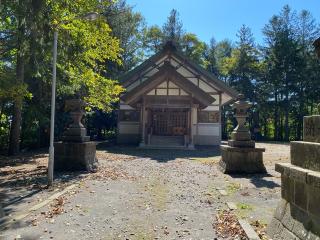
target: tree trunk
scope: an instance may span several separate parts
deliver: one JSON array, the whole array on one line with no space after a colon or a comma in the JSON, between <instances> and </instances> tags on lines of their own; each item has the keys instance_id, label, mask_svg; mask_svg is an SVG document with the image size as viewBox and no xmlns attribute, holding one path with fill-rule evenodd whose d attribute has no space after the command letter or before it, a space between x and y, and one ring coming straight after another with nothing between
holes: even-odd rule
<instances>
[{"instance_id":1,"label":"tree trunk","mask_svg":"<svg viewBox=\"0 0 320 240\"><path fill-rule=\"evenodd\" d=\"M274 113L274 140L279 140L279 121L278 104L278 96L276 91L275 96L275 104L274 108L275 106Z\"/></svg>"},{"instance_id":2,"label":"tree trunk","mask_svg":"<svg viewBox=\"0 0 320 240\"><path fill-rule=\"evenodd\" d=\"M285 115L284 132L284 139L285 141L289 141L290 130L289 127L289 108L288 93L286 93L286 97L285 104L286 102L285 111Z\"/></svg>"},{"instance_id":3,"label":"tree trunk","mask_svg":"<svg viewBox=\"0 0 320 240\"><path fill-rule=\"evenodd\" d=\"M20 137L21 133L22 113L22 107L23 101L22 97L24 96L20 96L18 97L17 97L14 103L12 121L10 132L9 153L8 151L9 155L15 155L19 153L20 149ZM24 74L24 63L23 58L22 56L18 56L17 65L17 80L18 84L23 82Z\"/></svg>"},{"instance_id":4,"label":"tree trunk","mask_svg":"<svg viewBox=\"0 0 320 240\"><path fill-rule=\"evenodd\" d=\"M21 132L22 114L23 96L17 96L14 102L12 121L11 125L10 134L9 148L8 155L15 155L19 153L20 149L20 138ZM17 38L17 49L16 72L16 84L21 85L24 81L24 39L25 21L22 20L20 15L18 19ZM23 5L23 1L19 1L20 9L21 11Z\"/></svg>"},{"instance_id":5,"label":"tree trunk","mask_svg":"<svg viewBox=\"0 0 320 240\"><path fill-rule=\"evenodd\" d=\"M302 138L302 131L303 125L302 127L304 112L304 102L305 101L301 100L299 106L298 120L297 125L297 140L301 140Z\"/></svg>"}]
</instances>

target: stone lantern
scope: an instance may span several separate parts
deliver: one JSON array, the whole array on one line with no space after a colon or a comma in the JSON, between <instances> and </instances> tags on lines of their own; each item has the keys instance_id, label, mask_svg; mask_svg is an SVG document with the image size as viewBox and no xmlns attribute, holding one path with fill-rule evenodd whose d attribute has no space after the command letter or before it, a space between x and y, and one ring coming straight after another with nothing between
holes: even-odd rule
<instances>
[{"instance_id":1,"label":"stone lantern","mask_svg":"<svg viewBox=\"0 0 320 240\"><path fill-rule=\"evenodd\" d=\"M248 101L246 101L244 96L243 94L239 94L238 99L231 107L236 110L235 111L235 117L237 121L238 124L231 134L231 140L227 141L229 145L235 147L254 147L255 145L254 141L251 140L251 135L248 128L245 126L246 120L248 116L248 110L252 105L253 104Z\"/></svg>"},{"instance_id":2,"label":"stone lantern","mask_svg":"<svg viewBox=\"0 0 320 240\"><path fill-rule=\"evenodd\" d=\"M79 99L71 99L66 101L65 108L67 112L69 112L72 122L67 129L63 134L62 138L62 142L55 142L54 168L55 170L68 171L75 171L80 170L91 171L95 171L97 167L97 161L95 157L96 151L96 142L90 141L90 137L87 134L86 128L84 126L81 121L85 113L84 107L86 106L85 102Z\"/></svg>"},{"instance_id":3,"label":"stone lantern","mask_svg":"<svg viewBox=\"0 0 320 240\"><path fill-rule=\"evenodd\" d=\"M232 106L235 110L235 117L238 124L231 134L231 138L228 142L228 145L221 145L221 159L219 163L221 170L225 173L265 173L266 171L263 162L263 152L266 150L263 148L255 148L255 142L251 139L251 135L248 129L245 124L248 116L248 110L253 104L247 101L246 101L243 94L238 94L238 100Z\"/></svg>"},{"instance_id":4,"label":"stone lantern","mask_svg":"<svg viewBox=\"0 0 320 240\"><path fill-rule=\"evenodd\" d=\"M90 140L90 137L86 135L87 133L86 129L82 123L81 121L83 117L85 114L84 108L86 104L85 103L85 102L80 99L69 99L71 100L66 100L65 106L65 110L69 113L72 120L73 121L69 126L62 138L64 142L86 142Z\"/></svg>"}]
</instances>

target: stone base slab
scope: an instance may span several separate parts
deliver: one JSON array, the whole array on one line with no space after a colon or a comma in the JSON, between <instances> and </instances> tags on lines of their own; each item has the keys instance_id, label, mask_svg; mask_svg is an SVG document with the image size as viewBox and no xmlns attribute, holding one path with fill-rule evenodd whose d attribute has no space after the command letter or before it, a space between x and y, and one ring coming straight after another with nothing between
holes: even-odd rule
<instances>
[{"instance_id":1,"label":"stone base slab","mask_svg":"<svg viewBox=\"0 0 320 240\"><path fill-rule=\"evenodd\" d=\"M252 140L244 141L228 140L228 145L232 147L237 147L250 148L254 148L255 146L255 142Z\"/></svg>"},{"instance_id":2,"label":"stone base slab","mask_svg":"<svg viewBox=\"0 0 320 240\"><path fill-rule=\"evenodd\" d=\"M315 115L311 116L304 116L303 121L303 140L307 142L316 142L320 143L320 115Z\"/></svg>"},{"instance_id":3,"label":"stone base slab","mask_svg":"<svg viewBox=\"0 0 320 240\"><path fill-rule=\"evenodd\" d=\"M306 212L310 215L319 216L320 218L320 172L309 170L304 168L298 167L289 163L285 164L276 164L276 171L281 172L281 197L290 203L294 204L302 210ZM320 221L319 226L320 228Z\"/></svg>"},{"instance_id":4,"label":"stone base slab","mask_svg":"<svg viewBox=\"0 0 320 240\"><path fill-rule=\"evenodd\" d=\"M230 136L232 140L239 141L247 141L251 139L251 135L249 131L246 129L242 131L238 129L238 130L235 129L231 134Z\"/></svg>"},{"instance_id":5,"label":"stone base slab","mask_svg":"<svg viewBox=\"0 0 320 240\"><path fill-rule=\"evenodd\" d=\"M299 141L294 141L290 143L291 155L291 163L300 167L305 168L316 171L320 171L320 143L311 142Z\"/></svg>"},{"instance_id":6,"label":"stone base slab","mask_svg":"<svg viewBox=\"0 0 320 240\"><path fill-rule=\"evenodd\" d=\"M96 143L94 142L74 143L76 142L56 142L54 145L55 149L54 160L54 169L57 171L95 171L97 167L98 163L95 156L96 154Z\"/></svg>"},{"instance_id":7,"label":"stone base slab","mask_svg":"<svg viewBox=\"0 0 320 240\"><path fill-rule=\"evenodd\" d=\"M79 143L88 142L90 141L90 136L73 136L69 135L71 136L62 136L62 140L65 142L75 142Z\"/></svg>"},{"instance_id":8,"label":"stone base slab","mask_svg":"<svg viewBox=\"0 0 320 240\"><path fill-rule=\"evenodd\" d=\"M69 127L64 133L63 135L68 136L86 136L87 134L87 132L86 128L82 127L78 127L74 128L73 127Z\"/></svg>"},{"instance_id":9,"label":"stone base slab","mask_svg":"<svg viewBox=\"0 0 320 240\"><path fill-rule=\"evenodd\" d=\"M266 150L263 148L243 148L233 147L226 145L221 145L221 159L219 163L220 168L223 173L232 173L249 174L262 173L266 173L266 169L263 163L263 152Z\"/></svg>"},{"instance_id":10,"label":"stone base slab","mask_svg":"<svg viewBox=\"0 0 320 240\"><path fill-rule=\"evenodd\" d=\"M320 240L320 172L311 170L294 165L290 163L280 163L275 165L275 170L281 173L281 195L282 199L278 205L273 218L267 229L267 233L272 240L289 239L306 240L304 239L313 240Z\"/></svg>"}]
</instances>

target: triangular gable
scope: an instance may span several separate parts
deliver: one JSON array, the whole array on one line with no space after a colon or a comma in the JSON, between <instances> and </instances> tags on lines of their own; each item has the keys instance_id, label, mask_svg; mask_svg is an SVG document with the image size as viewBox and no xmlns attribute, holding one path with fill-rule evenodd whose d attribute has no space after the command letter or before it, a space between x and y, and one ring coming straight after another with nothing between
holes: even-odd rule
<instances>
[{"instance_id":1,"label":"triangular gable","mask_svg":"<svg viewBox=\"0 0 320 240\"><path fill-rule=\"evenodd\" d=\"M238 93L216 77L215 75L207 71L200 66L194 63L181 53L175 47L172 43L168 42L163 49L163 50L154 55L137 67L121 78L121 82L128 92L132 91L135 88L147 80L158 72L160 67L162 67L164 63L170 61L172 66L177 70L180 74L191 82L199 87L203 86L203 88L211 89L213 90L206 90L207 92L210 91L215 92L219 94L221 93L222 99L222 105L237 97Z\"/></svg>"},{"instance_id":2,"label":"triangular gable","mask_svg":"<svg viewBox=\"0 0 320 240\"><path fill-rule=\"evenodd\" d=\"M175 84L175 83L168 79L168 81L165 81L160 84L146 94L149 95L158 95L179 96L186 96L190 95L181 88Z\"/></svg>"},{"instance_id":3,"label":"triangular gable","mask_svg":"<svg viewBox=\"0 0 320 240\"><path fill-rule=\"evenodd\" d=\"M201 105L205 106L209 105L216 100L211 96L190 82L185 79L182 75L178 73L174 67L168 62L167 62L160 67L158 72L148 79L130 91L124 94L121 98L125 103L129 104L133 104L138 101L143 94L146 94L163 82L167 81L168 78L177 86L182 89L197 100Z\"/></svg>"}]
</instances>

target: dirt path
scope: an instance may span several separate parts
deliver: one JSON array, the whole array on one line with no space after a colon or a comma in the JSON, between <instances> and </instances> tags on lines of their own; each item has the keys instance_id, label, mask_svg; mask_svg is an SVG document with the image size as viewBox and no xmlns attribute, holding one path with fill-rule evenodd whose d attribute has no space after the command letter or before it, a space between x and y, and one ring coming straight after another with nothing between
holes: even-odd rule
<instances>
[{"instance_id":1,"label":"dirt path","mask_svg":"<svg viewBox=\"0 0 320 240\"><path fill-rule=\"evenodd\" d=\"M103 171L86 177L80 181L80 187L63 198L59 215L51 215L47 213L51 211L54 206L47 206L28 217L25 222L15 229L6 230L4 239L13 239L18 236L24 239L185 239L213 239L217 237L213 224L217 213L221 210L226 208L226 202L232 201L238 206L237 215L250 221L260 220L264 223L270 218L279 199L279 177L274 171L273 165L275 161L288 161L288 145L267 145L266 160L267 169L270 175L259 176L234 176L224 175L218 171L217 164L219 157L219 152L217 148L207 149L201 149L197 151L167 151L155 150L143 151L132 148L113 148L98 151L97 155L101 164ZM222 197L218 190L224 189L228 195Z\"/></svg>"}]
</instances>

